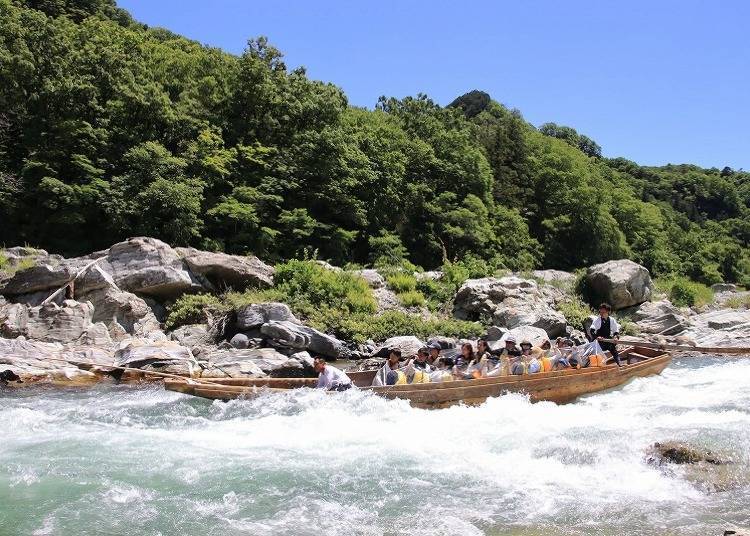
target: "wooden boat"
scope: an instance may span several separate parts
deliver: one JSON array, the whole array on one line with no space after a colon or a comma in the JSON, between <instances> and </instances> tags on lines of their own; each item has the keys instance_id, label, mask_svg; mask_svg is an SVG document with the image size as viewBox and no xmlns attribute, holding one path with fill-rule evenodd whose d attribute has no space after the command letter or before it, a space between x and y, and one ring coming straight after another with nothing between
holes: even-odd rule
<instances>
[{"instance_id":1,"label":"wooden boat","mask_svg":"<svg viewBox=\"0 0 750 536\"><path fill-rule=\"evenodd\" d=\"M406 399L415 407L430 408L440 408L462 403L472 405L481 404L488 398L510 393L526 393L532 401L552 401L558 403L570 402L580 396L614 388L622 385L634 378L658 374L668 366L672 358L671 354L659 350L641 347L627 347L621 351L621 359L631 363L620 367L610 361L606 366L563 370L516 376L462 380L438 383L411 384L376 387L369 386L377 371L352 372L348 374L355 385L389 399ZM239 398L249 398L266 393L279 392L301 387L313 387L317 380L313 378L228 378L224 379L186 380L165 380L166 389L210 399L228 400Z\"/></svg>"}]
</instances>

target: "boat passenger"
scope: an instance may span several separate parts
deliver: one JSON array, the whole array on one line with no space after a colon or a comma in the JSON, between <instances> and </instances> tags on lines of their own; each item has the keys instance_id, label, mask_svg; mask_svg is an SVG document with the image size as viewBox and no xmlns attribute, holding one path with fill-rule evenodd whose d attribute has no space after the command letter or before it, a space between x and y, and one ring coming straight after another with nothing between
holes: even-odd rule
<instances>
[{"instance_id":1,"label":"boat passenger","mask_svg":"<svg viewBox=\"0 0 750 536\"><path fill-rule=\"evenodd\" d=\"M428 345L429 353L428 359L428 363L435 366L440 357L440 352L442 348L439 343L433 342Z\"/></svg>"},{"instance_id":2,"label":"boat passenger","mask_svg":"<svg viewBox=\"0 0 750 536\"><path fill-rule=\"evenodd\" d=\"M525 366L525 372L530 373L536 373L541 371L542 364L535 355L534 356L532 342L525 340L520 343L523 363Z\"/></svg>"},{"instance_id":3,"label":"boat passenger","mask_svg":"<svg viewBox=\"0 0 750 536\"><path fill-rule=\"evenodd\" d=\"M464 343L461 347L461 352L457 358L455 366L456 371L463 373L472 363L475 359L475 355L473 347L471 343Z\"/></svg>"},{"instance_id":4,"label":"boat passenger","mask_svg":"<svg viewBox=\"0 0 750 536\"><path fill-rule=\"evenodd\" d=\"M591 336L590 341L597 340L604 351L610 351L617 365L621 366L616 344L608 342L603 342L603 339L619 339L620 325L611 314L612 307L607 303L602 303L599 307L599 315L593 322L590 328Z\"/></svg>"},{"instance_id":5,"label":"boat passenger","mask_svg":"<svg viewBox=\"0 0 750 536\"><path fill-rule=\"evenodd\" d=\"M399 364L401 357L401 351L397 349L390 350L388 359L378 372L373 380L372 385L375 386L393 385L406 383L406 375L400 368Z\"/></svg>"},{"instance_id":6,"label":"boat passenger","mask_svg":"<svg viewBox=\"0 0 750 536\"><path fill-rule=\"evenodd\" d=\"M429 373L435 368L428 362L429 352L427 347L419 349L416 356L409 364L416 369L424 370Z\"/></svg>"},{"instance_id":7,"label":"boat passenger","mask_svg":"<svg viewBox=\"0 0 750 536\"><path fill-rule=\"evenodd\" d=\"M319 374L316 387L330 391L344 391L350 389L353 385L351 380L344 371L330 365L321 357L315 358L313 366L315 371Z\"/></svg>"}]
</instances>

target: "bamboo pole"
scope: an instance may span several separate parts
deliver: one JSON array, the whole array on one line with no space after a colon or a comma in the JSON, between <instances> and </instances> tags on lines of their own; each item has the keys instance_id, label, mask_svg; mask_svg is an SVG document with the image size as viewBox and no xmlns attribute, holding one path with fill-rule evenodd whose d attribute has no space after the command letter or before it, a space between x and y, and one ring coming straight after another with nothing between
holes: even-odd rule
<instances>
[{"instance_id":1,"label":"bamboo pole","mask_svg":"<svg viewBox=\"0 0 750 536\"><path fill-rule=\"evenodd\" d=\"M728 347L705 347L685 345L678 345L655 343L645 341L625 339L601 339L602 342L612 343L622 345L631 345L660 350L683 351L688 352L709 353L733 355L750 355L750 348Z\"/></svg>"},{"instance_id":2,"label":"bamboo pole","mask_svg":"<svg viewBox=\"0 0 750 536\"><path fill-rule=\"evenodd\" d=\"M83 361L71 360L59 358L45 357L39 361L54 361L67 363L74 366L80 365L84 365L92 367L108 368L129 371L138 372L144 374L148 374L164 378L178 379L196 384L202 384L216 386L224 385L208 380L198 379L165 372L151 371L130 367L111 365L99 363L92 363Z\"/></svg>"}]
</instances>

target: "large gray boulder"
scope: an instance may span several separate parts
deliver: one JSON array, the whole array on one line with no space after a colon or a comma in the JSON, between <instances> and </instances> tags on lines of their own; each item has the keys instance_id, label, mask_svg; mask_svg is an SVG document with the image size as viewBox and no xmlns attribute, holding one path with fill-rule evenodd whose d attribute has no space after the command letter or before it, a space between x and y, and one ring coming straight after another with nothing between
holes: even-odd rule
<instances>
[{"instance_id":1,"label":"large gray boulder","mask_svg":"<svg viewBox=\"0 0 750 536\"><path fill-rule=\"evenodd\" d=\"M623 259L610 261L592 266L587 270L586 281L591 291L612 305L615 310L638 305L649 300L654 292L652 282L648 269L630 260Z\"/></svg>"},{"instance_id":2,"label":"large gray boulder","mask_svg":"<svg viewBox=\"0 0 750 536\"><path fill-rule=\"evenodd\" d=\"M646 302L637 307L632 313L631 318L636 324L642 333L669 336L681 334L691 325L686 317L682 315L679 309L666 300L662 300L655 302Z\"/></svg>"},{"instance_id":3,"label":"large gray boulder","mask_svg":"<svg viewBox=\"0 0 750 536\"><path fill-rule=\"evenodd\" d=\"M146 339L132 339L121 344L114 354L115 364L119 366L194 376L200 369L196 360L189 349L173 341L154 341Z\"/></svg>"},{"instance_id":4,"label":"large gray boulder","mask_svg":"<svg viewBox=\"0 0 750 536\"><path fill-rule=\"evenodd\" d=\"M511 329L503 335L499 341L489 341L490 348L499 349L504 347L506 339L512 336L516 341L518 347L522 341L527 340L535 346L540 346L541 344L549 339L546 331L540 328L532 326L522 326Z\"/></svg>"},{"instance_id":5,"label":"large gray boulder","mask_svg":"<svg viewBox=\"0 0 750 536\"><path fill-rule=\"evenodd\" d=\"M260 331L273 344L280 347L302 350L307 350L313 354L333 359L349 359L351 352L344 343L332 336L323 333L313 328L290 321L271 321L261 326Z\"/></svg>"},{"instance_id":6,"label":"large gray boulder","mask_svg":"<svg viewBox=\"0 0 750 536\"><path fill-rule=\"evenodd\" d=\"M395 349L400 350L403 358L410 358L416 356L419 349L425 347L425 343L415 336L396 336L385 340L384 342L377 347L370 357L387 357L390 351Z\"/></svg>"},{"instance_id":7,"label":"large gray boulder","mask_svg":"<svg viewBox=\"0 0 750 536\"><path fill-rule=\"evenodd\" d=\"M529 325L543 329L552 337L561 335L565 332L566 321L564 316L552 307L565 296L557 289L550 287L541 288L534 280L520 278L515 275L499 278L468 279L459 290L454 299L454 314L457 318L471 320L490 319L495 325L512 329L519 326Z\"/></svg>"},{"instance_id":8,"label":"large gray boulder","mask_svg":"<svg viewBox=\"0 0 750 536\"><path fill-rule=\"evenodd\" d=\"M236 377L261 377L267 375L278 377L289 377L312 376L313 372L311 365L307 363L303 354L292 356L287 356L271 348L257 348L259 349L229 350L225 349L212 351L208 355L208 362L201 376L205 378Z\"/></svg>"},{"instance_id":9,"label":"large gray boulder","mask_svg":"<svg viewBox=\"0 0 750 536\"><path fill-rule=\"evenodd\" d=\"M109 249L107 260L111 268L114 281L120 289L137 294L147 295L159 299L175 298L186 292L203 289L193 276L178 252L162 241L147 237L136 237L114 245Z\"/></svg>"},{"instance_id":10,"label":"large gray boulder","mask_svg":"<svg viewBox=\"0 0 750 536\"><path fill-rule=\"evenodd\" d=\"M251 330L271 321L287 321L299 324L299 322L290 309L288 305L277 302L269 302L247 305L238 309L236 313L237 319L236 326L239 331Z\"/></svg>"},{"instance_id":11,"label":"large gray boulder","mask_svg":"<svg viewBox=\"0 0 750 536\"><path fill-rule=\"evenodd\" d=\"M202 251L191 248L176 248L177 253L182 257L190 270L195 274L201 275L216 289L220 290L229 287L241 290L249 286L258 287L270 287L273 283L274 268L264 263L254 256L247 256L231 255L223 253Z\"/></svg>"}]
</instances>

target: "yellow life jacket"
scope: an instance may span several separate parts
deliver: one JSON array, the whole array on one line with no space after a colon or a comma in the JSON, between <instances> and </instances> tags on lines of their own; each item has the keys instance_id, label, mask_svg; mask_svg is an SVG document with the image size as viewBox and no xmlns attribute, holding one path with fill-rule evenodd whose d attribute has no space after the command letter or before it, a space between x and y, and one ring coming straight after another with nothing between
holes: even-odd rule
<instances>
[{"instance_id":1,"label":"yellow life jacket","mask_svg":"<svg viewBox=\"0 0 750 536\"><path fill-rule=\"evenodd\" d=\"M542 367L542 372L548 372L552 370L552 358L548 357L545 357L541 359Z\"/></svg>"},{"instance_id":2,"label":"yellow life jacket","mask_svg":"<svg viewBox=\"0 0 750 536\"><path fill-rule=\"evenodd\" d=\"M396 385L402 385L407 384L407 379L406 375L403 371L399 370L397 371L396 371L398 379L397 380L395 384Z\"/></svg>"},{"instance_id":3,"label":"yellow life jacket","mask_svg":"<svg viewBox=\"0 0 750 536\"><path fill-rule=\"evenodd\" d=\"M590 355L590 367L602 367L606 365L606 357L600 354Z\"/></svg>"},{"instance_id":4,"label":"yellow life jacket","mask_svg":"<svg viewBox=\"0 0 750 536\"><path fill-rule=\"evenodd\" d=\"M430 383L430 378L429 374L424 371L420 370L415 370L413 378L411 384L426 383Z\"/></svg>"}]
</instances>

